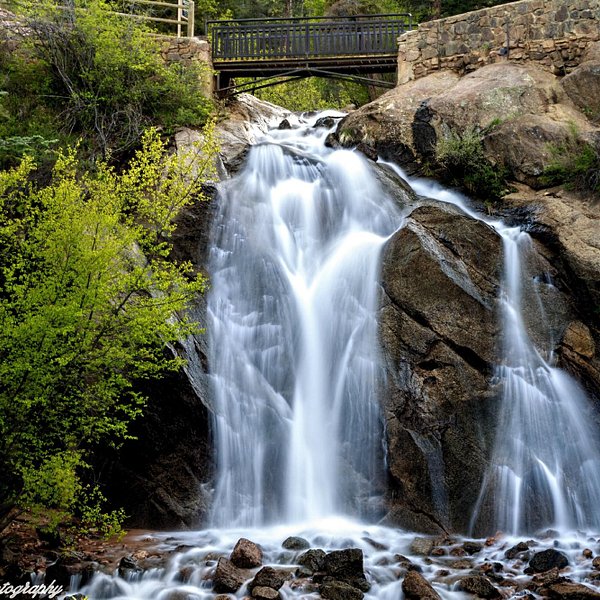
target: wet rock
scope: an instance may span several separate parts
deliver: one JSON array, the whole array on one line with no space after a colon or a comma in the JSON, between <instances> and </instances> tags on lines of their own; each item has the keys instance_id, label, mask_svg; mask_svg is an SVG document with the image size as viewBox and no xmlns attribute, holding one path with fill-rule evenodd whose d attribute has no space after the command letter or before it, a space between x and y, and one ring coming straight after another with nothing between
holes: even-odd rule
<instances>
[{"instance_id":1,"label":"wet rock","mask_svg":"<svg viewBox=\"0 0 600 600\"><path fill-rule=\"evenodd\" d=\"M214 591L218 593L235 593L249 577L249 573L245 570L239 568L228 559L221 557L218 562L214 578Z\"/></svg>"},{"instance_id":2,"label":"wet rock","mask_svg":"<svg viewBox=\"0 0 600 600\"><path fill-rule=\"evenodd\" d=\"M402 589L407 600L441 600L440 596L426 579L419 573L415 571L409 571L405 576L402 585Z\"/></svg>"},{"instance_id":3,"label":"wet rock","mask_svg":"<svg viewBox=\"0 0 600 600\"><path fill-rule=\"evenodd\" d=\"M253 542L245 538L240 538L236 544L231 554L230 559L235 566L242 568L252 568L260 566L262 565L263 554L261 548Z\"/></svg>"},{"instance_id":4,"label":"wet rock","mask_svg":"<svg viewBox=\"0 0 600 600\"><path fill-rule=\"evenodd\" d=\"M369 159L373 161L377 161L378 157L377 150L371 146L362 142L356 145L356 150L360 152Z\"/></svg>"},{"instance_id":5,"label":"wet rock","mask_svg":"<svg viewBox=\"0 0 600 600\"><path fill-rule=\"evenodd\" d=\"M517 555L528 550L530 548L526 542L519 542L518 544L512 547L505 551L504 555L506 558L511 560L517 557Z\"/></svg>"},{"instance_id":6,"label":"wet rock","mask_svg":"<svg viewBox=\"0 0 600 600\"><path fill-rule=\"evenodd\" d=\"M256 598L258 600L277 600L281 597L278 591L270 587L262 586L257 586L252 589L252 598Z\"/></svg>"},{"instance_id":7,"label":"wet rock","mask_svg":"<svg viewBox=\"0 0 600 600\"><path fill-rule=\"evenodd\" d=\"M566 581L552 584L546 588L547 596L552 599L559 600L600 600L600 593L597 591L583 584Z\"/></svg>"},{"instance_id":8,"label":"wet rock","mask_svg":"<svg viewBox=\"0 0 600 600\"><path fill-rule=\"evenodd\" d=\"M591 549L587 548L585 548L582 552L582 556L587 559L592 559L593 557L593 552Z\"/></svg>"},{"instance_id":9,"label":"wet rock","mask_svg":"<svg viewBox=\"0 0 600 600\"><path fill-rule=\"evenodd\" d=\"M483 549L483 544L478 542L472 541L467 541L463 543L462 547L467 554L471 555L475 554L479 552Z\"/></svg>"},{"instance_id":10,"label":"wet rock","mask_svg":"<svg viewBox=\"0 0 600 600\"><path fill-rule=\"evenodd\" d=\"M324 569L327 575L337 580L346 582L355 587L364 591L368 591L369 585L364 575L363 554L362 549L351 548L350 549L338 550L326 554L324 561Z\"/></svg>"},{"instance_id":11,"label":"wet rock","mask_svg":"<svg viewBox=\"0 0 600 600\"><path fill-rule=\"evenodd\" d=\"M364 594L359 590L345 582L339 581L329 581L331 582L323 583L319 588L319 592L322 598L329 600L362 600Z\"/></svg>"},{"instance_id":12,"label":"wet rock","mask_svg":"<svg viewBox=\"0 0 600 600\"><path fill-rule=\"evenodd\" d=\"M567 556L563 553L554 549L548 549L534 554L529 563L529 567L536 573L548 571L554 568L558 568L559 570L568 566L569 562Z\"/></svg>"},{"instance_id":13,"label":"wet rock","mask_svg":"<svg viewBox=\"0 0 600 600\"><path fill-rule=\"evenodd\" d=\"M502 241L494 230L447 205L429 202L413 210L403 227L391 237L383 251L382 283L385 294L382 303L379 328L388 377L384 404L391 488L396 493L386 522L424 531L441 532L450 528L467 530L471 514L464 508L477 502L495 431L498 390L491 385L495 366L499 359L497 341L500 327L497 316L497 295L502 265ZM429 539L420 550L415 546L410 551L429 555L434 543Z\"/></svg>"},{"instance_id":14,"label":"wet rock","mask_svg":"<svg viewBox=\"0 0 600 600\"><path fill-rule=\"evenodd\" d=\"M288 119L285 119L281 121L278 127L279 130L288 130L292 129L292 127Z\"/></svg>"},{"instance_id":15,"label":"wet rock","mask_svg":"<svg viewBox=\"0 0 600 600\"><path fill-rule=\"evenodd\" d=\"M301 568L303 574L309 575L324 570L326 552L320 549L311 549L298 557L297 561Z\"/></svg>"},{"instance_id":16,"label":"wet rock","mask_svg":"<svg viewBox=\"0 0 600 600\"><path fill-rule=\"evenodd\" d=\"M592 567L597 570L600 570L600 556L598 556L594 558L592 562Z\"/></svg>"},{"instance_id":17,"label":"wet rock","mask_svg":"<svg viewBox=\"0 0 600 600\"><path fill-rule=\"evenodd\" d=\"M459 560L453 561L449 563L449 566L453 569L461 570L470 569L473 567L473 563L471 560L467 559L461 559Z\"/></svg>"},{"instance_id":18,"label":"wet rock","mask_svg":"<svg viewBox=\"0 0 600 600\"><path fill-rule=\"evenodd\" d=\"M413 539L410 546L410 553L418 555L425 556L429 555L434 547L434 543L433 539L429 538L418 537Z\"/></svg>"},{"instance_id":19,"label":"wet rock","mask_svg":"<svg viewBox=\"0 0 600 600\"><path fill-rule=\"evenodd\" d=\"M459 589L475 595L481 598L484 598L490 600L495 600L502 597L497 588L484 576L469 576L461 579L458 584Z\"/></svg>"},{"instance_id":20,"label":"wet rock","mask_svg":"<svg viewBox=\"0 0 600 600\"><path fill-rule=\"evenodd\" d=\"M318 119L315 123L314 128L323 128L330 129L335 126L341 117L326 116L328 117L322 117Z\"/></svg>"},{"instance_id":21,"label":"wet rock","mask_svg":"<svg viewBox=\"0 0 600 600\"><path fill-rule=\"evenodd\" d=\"M413 570L418 572L422 572L422 567L414 563L408 558L402 555L395 555L394 560L402 567L408 571Z\"/></svg>"},{"instance_id":22,"label":"wet rock","mask_svg":"<svg viewBox=\"0 0 600 600\"><path fill-rule=\"evenodd\" d=\"M132 556L124 556L120 561L118 567L118 573L120 577L126 579L134 573L140 570L136 562Z\"/></svg>"},{"instance_id":23,"label":"wet rock","mask_svg":"<svg viewBox=\"0 0 600 600\"><path fill-rule=\"evenodd\" d=\"M278 569L268 566L261 569L255 576L251 583L249 584L249 588L251 591L256 587L266 587L278 590L282 587L286 580L291 577L291 572L288 570Z\"/></svg>"},{"instance_id":24,"label":"wet rock","mask_svg":"<svg viewBox=\"0 0 600 600\"><path fill-rule=\"evenodd\" d=\"M290 550L304 550L309 548L310 546L309 542L305 539L300 537L291 536L286 539L282 544L282 548Z\"/></svg>"}]
</instances>

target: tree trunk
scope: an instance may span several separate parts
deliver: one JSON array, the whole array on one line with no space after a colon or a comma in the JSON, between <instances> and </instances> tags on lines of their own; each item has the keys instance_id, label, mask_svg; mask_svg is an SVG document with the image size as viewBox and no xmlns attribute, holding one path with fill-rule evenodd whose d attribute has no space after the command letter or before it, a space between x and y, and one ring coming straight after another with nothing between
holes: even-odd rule
<instances>
[{"instance_id":1,"label":"tree trunk","mask_svg":"<svg viewBox=\"0 0 600 600\"><path fill-rule=\"evenodd\" d=\"M441 18L441 0L433 0L433 19L437 19Z\"/></svg>"}]
</instances>

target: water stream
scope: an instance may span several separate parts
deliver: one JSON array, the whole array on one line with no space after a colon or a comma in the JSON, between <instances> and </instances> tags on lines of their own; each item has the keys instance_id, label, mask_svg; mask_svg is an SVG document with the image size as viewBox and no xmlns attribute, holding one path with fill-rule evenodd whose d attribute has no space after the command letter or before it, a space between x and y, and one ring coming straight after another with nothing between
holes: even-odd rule
<instances>
[{"instance_id":1,"label":"water stream","mask_svg":"<svg viewBox=\"0 0 600 600\"><path fill-rule=\"evenodd\" d=\"M167 568L134 575L127 580L100 574L82 591L92 598L214 600L212 585L217 556L227 556L240 536L261 544L266 564L295 565L299 553L282 549L282 541L290 535L304 537L314 549L362 548L371 589L364 596L371 600L401 599L402 555L410 557L445 600L469 597L457 589L457 579L471 571L467 560L458 565L460 538L451 539L435 558L414 555L414 534L374 524L380 516L385 471L382 422L378 399L384 376L379 356L376 315L379 299L379 259L384 242L404 222L401 210L386 192L365 159L353 151L327 149L323 143L328 129L312 129L316 116L293 131L272 131L252 149L243 171L223 185L210 261L211 289L208 301L209 359L214 394L217 476L210 527L202 531L152 535L159 549L187 545L175 553ZM526 281L523 263L532 243L527 233L481 216L460 196L428 181L411 181L417 194L453 204L474 218L487 221L502 237L506 259L502 299L504 331L503 359L496 372L504 390L494 453L472 521L476 522L486 501L493 498L494 522L485 524L489 532L501 529L515 535L531 531L534 524L564 528L600 528L600 512L594 504L600 496L600 456L585 394L568 375L554 367L549 348L536 349L529 336L521 311ZM586 572L578 558L581 546L591 542L585 534L565 535L558 544L571 557L571 578L582 578ZM504 561L504 550L516 540L508 535L483 547L478 564ZM313 585L291 581L281 587L280 598L320 598ZM521 582L520 567L510 562L502 576ZM541 548L554 543L548 540L535 542ZM248 591L243 586L235 596L242 598Z\"/></svg>"}]
</instances>

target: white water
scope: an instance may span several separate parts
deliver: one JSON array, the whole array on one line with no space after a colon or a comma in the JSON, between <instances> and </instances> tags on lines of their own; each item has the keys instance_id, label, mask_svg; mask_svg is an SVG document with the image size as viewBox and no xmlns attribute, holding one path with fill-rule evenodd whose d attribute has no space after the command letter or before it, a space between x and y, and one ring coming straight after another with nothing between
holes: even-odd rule
<instances>
[{"instance_id":1,"label":"white water","mask_svg":"<svg viewBox=\"0 0 600 600\"><path fill-rule=\"evenodd\" d=\"M481 517L486 531L498 530L514 534L533 533L545 526L562 531L600 527L600 511L597 506L600 495L600 451L598 433L589 399L575 380L564 371L553 366L552 348L537 348L531 340L524 317L525 297L537 298L536 286L549 284L538 281L526 272L525 263L535 252L531 237L519 229L484 217L469 207L467 199L432 182L420 180L410 182L417 194L453 204L474 218L484 221L495 229L502 238L504 253L504 279L501 299L503 330L502 362L497 369L497 379L502 384L503 392L491 465L485 476L479 500L472 517L472 529ZM492 520L480 514L486 502L493 512Z\"/></svg>"},{"instance_id":2,"label":"white water","mask_svg":"<svg viewBox=\"0 0 600 600\"><path fill-rule=\"evenodd\" d=\"M209 299L210 363L215 398L217 477L212 523L223 526L256 526L264 523L306 521L337 514L366 514L383 468L382 432L377 395L382 376L377 347L379 256L384 241L402 222L397 209L386 197L364 158L352 151L332 151L323 146L324 130L312 130L305 124L301 130L273 132L251 150L245 169L223 187L210 270L212 286Z\"/></svg>"}]
</instances>

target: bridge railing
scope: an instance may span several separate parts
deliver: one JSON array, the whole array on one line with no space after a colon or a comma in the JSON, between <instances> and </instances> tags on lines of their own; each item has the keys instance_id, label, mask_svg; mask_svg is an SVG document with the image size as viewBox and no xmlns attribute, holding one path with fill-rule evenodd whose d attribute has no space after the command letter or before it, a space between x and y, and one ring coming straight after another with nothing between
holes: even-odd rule
<instances>
[{"instance_id":1,"label":"bridge railing","mask_svg":"<svg viewBox=\"0 0 600 600\"><path fill-rule=\"evenodd\" d=\"M176 27L176 37L194 37L195 22L194 18L195 10L195 0L122 0L120 8L117 3L113 3L111 13L131 19L159 23ZM57 0L53 10L68 11L86 10L72 0ZM21 2L21 0L0 0L0 7L6 7L9 11L21 7L31 8L31 3ZM167 13L163 16L157 16L158 11Z\"/></svg>"},{"instance_id":2,"label":"bridge railing","mask_svg":"<svg viewBox=\"0 0 600 600\"><path fill-rule=\"evenodd\" d=\"M307 57L321 57L347 55L365 55L393 53L397 51L397 38L406 31L412 29L412 17L409 13L395 14L365 15L350 17L323 17L280 19L246 19L235 21L207 21L206 28L211 40L213 61L277 59L289 59Z\"/></svg>"}]
</instances>

